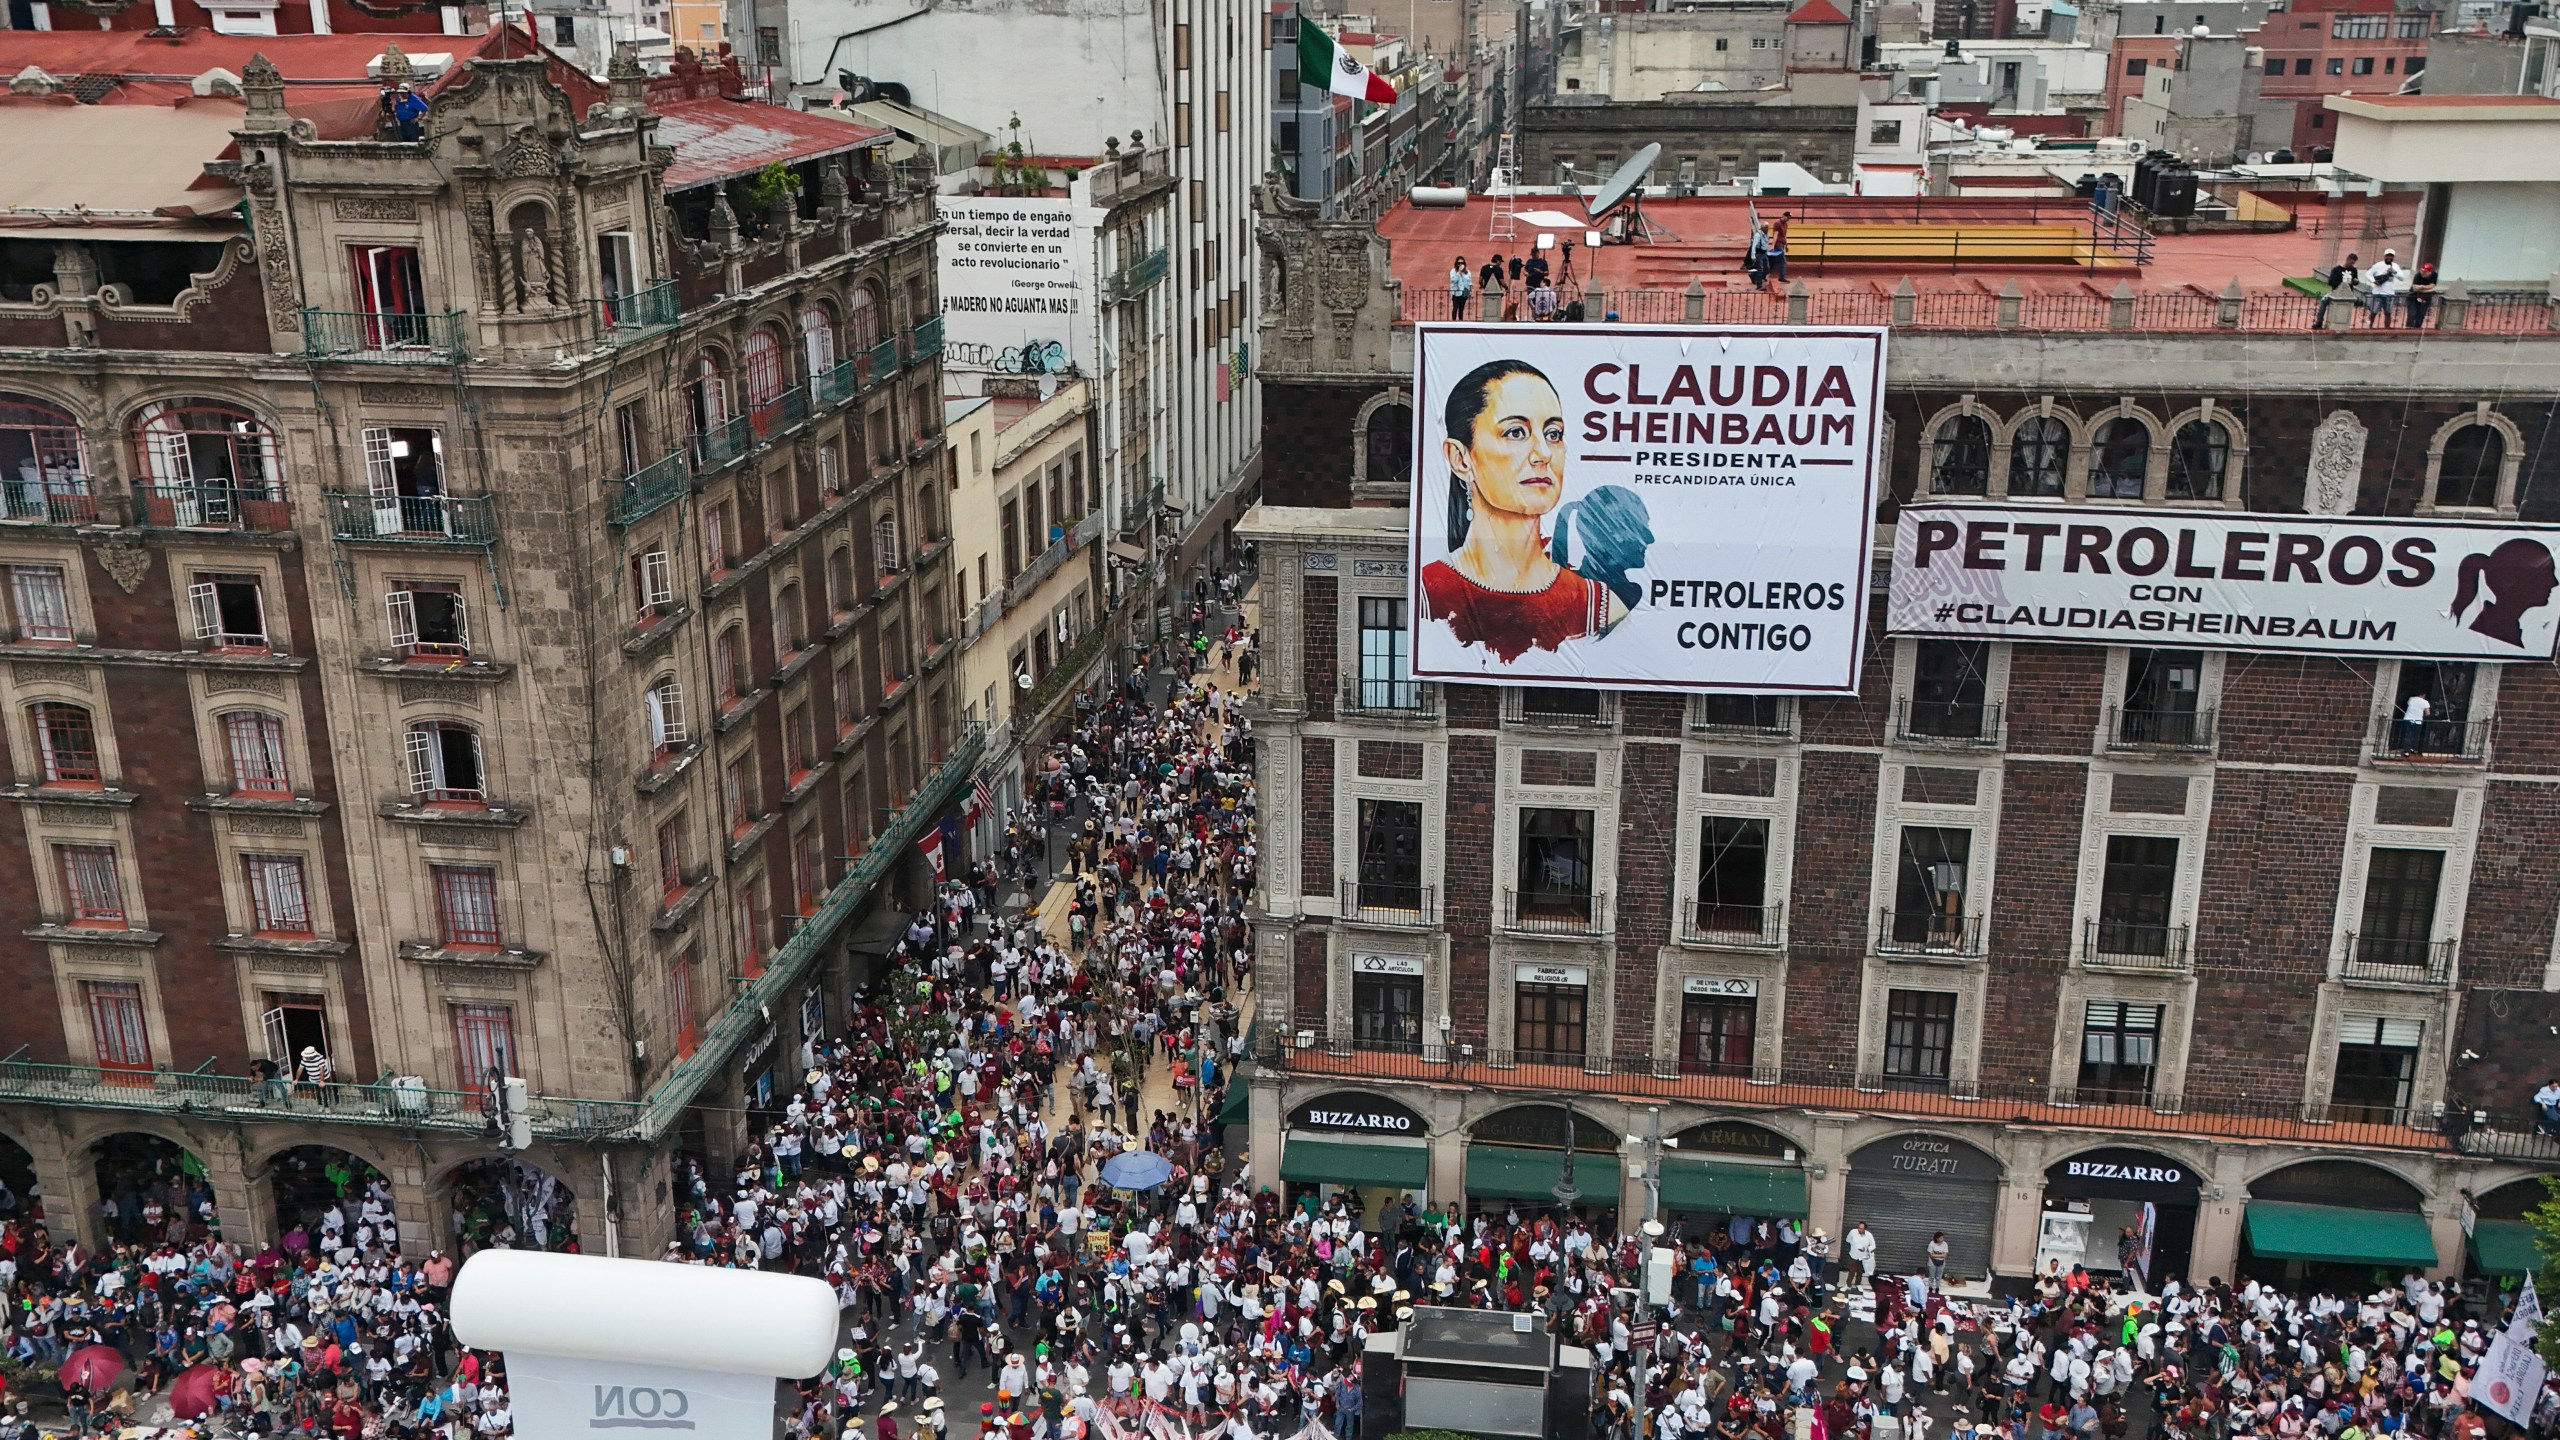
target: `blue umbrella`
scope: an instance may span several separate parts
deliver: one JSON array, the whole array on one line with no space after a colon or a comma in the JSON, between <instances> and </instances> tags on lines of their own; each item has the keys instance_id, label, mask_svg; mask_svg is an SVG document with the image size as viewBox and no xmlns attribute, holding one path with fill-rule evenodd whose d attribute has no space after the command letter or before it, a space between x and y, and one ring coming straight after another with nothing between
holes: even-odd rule
<instances>
[{"instance_id":1,"label":"blue umbrella","mask_svg":"<svg viewBox=\"0 0 2560 1440\"><path fill-rule=\"evenodd\" d=\"M1144 1191L1166 1183L1171 1178L1173 1165L1166 1157L1147 1151L1126 1151L1107 1160L1101 1168L1101 1178L1107 1185L1119 1190Z\"/></svg>"}]
</instances>

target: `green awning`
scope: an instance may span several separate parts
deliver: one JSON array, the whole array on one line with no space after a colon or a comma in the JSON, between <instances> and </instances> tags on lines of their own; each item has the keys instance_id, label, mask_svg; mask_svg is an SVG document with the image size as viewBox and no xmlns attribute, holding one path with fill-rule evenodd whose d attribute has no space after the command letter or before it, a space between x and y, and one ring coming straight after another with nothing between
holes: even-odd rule
<instances>
[{"instance_id":1,"label":"green awning","mask_svg":"<svg viewBox=\"0 0 2560 1440\"><path fill-rule=\"evenodd\" d=\"M1223 1100L1213 1118L1213 1123L1221 1125L1240 1125L1248 1122L1251 1102L1250 1089L1251 1067L1249 1061L1238 1065L1230 1074Z\"/></svg>"},{"instance_id":2,"label":"green awning","mask_svg":"<svg viewBox=\"0 0 2560 1440\"><path fill-rule=\"evenodd\" d=\"M2426 1218L2413 1213L2252 1199L2246 1210L2246 1234L2251 1251L2262 1257L2395 1267L2432 1267L2438 1264L2437 1250Z\"/></svg>"},{"instance_id":3,"label":"green awning","mask_svg":"<svg viewBox=\"0 0 2560 1440\"><path fill-rule=\"evenodd\" d=\"M1660 1203L1664 1210L1709 1214L1804 1218L1809 1212L1806 1178L1801 1168L1671 1160L1661 1166Z\"/></svg>"},{"instance_id":4,"label":"green awning","mask_svg":"<svg viewBox=\"0 0 2560 1440\"><path fill-rule=\"evenodd\" d=\"M2539 1269L2542 1263L2536 1228L2527 1221L2483 1220L2476 1222L2468 1245L2475 1269L2486 1274L2524 1275Z\"/></svg>"},{"instance_id":5,"label":"green awning","mask_svg":"<svg viewBox=\"0 0 2560 1440\"><path fill-rule=\"evenodd\" d=\"M1527 1200L1555 1204L1554 1187L1562 1175L1564 1151L1474 1144L1467 1149L1465 1192L1471 1197ZM1620 1157L1615 1153L1576 1152L1575 1182L1586 1204L1613 1208L1618 1202L1622 1186Z\"/></svg>"},{"instance_id":6,"label":"green awning","mask_svg":"<svg viewBox=\"0 0 2560 1440\"><path fill-rule=\"evenodd\" d=\"M1412 1190L1428 1188L1428 1151L1426 1147L1306 1138L1292 1135L1285 1140L1281 1170L1283 1181L1364 1186L1389 1186Z\"/></svg>"}]
</instances>

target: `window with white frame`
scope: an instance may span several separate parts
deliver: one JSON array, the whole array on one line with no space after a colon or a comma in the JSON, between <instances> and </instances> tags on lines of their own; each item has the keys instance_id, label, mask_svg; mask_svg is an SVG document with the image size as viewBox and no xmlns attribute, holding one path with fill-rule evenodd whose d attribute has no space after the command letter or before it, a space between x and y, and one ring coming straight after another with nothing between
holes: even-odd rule
<instances>
[{"instance_id":1,"label":"window with white frame","mask_svg":"<svg viewBox=\"0 0 2560 1440\"><path fill-rule=\"evenodd\" d=\"M64 889L65 920L75 926L125 927L128 918L118 851L112 846L56 844L54 850Z\"/></svg>"},{"instance_id":2,"label":"window with white frame","mask_svg":"<svg viewBox=\"0 0 2560 1440\"><path fill-rule=\"evenodd\" d=\"M423 802L476 805L486 801L479 735L470 727L456 722L432 721L412 725L406 734L407 760L411 792Z\"/></svg>"},{"instance_id":3,"label":"window with white frame","mask_svg":"<svg viewBox=\"0 0 2560 1440\"><path fill-rule=\"evenodd\" d=\"M29 708L29 719L37 743L40 779L44 785L94 788L103 782L101 754L92 713L85 707L65 702L43 702Z\"/></svg>"},{"instance_id":4,"label":"window with white frame","mask_svg":"<svg viewBox=\"0 0 2560 1440\"><path fill-rule=\"evenodd\" d=\"M264 711L232 711L220 718L233 795L290 795L291 787L284 723L279 716Z\"/></svg>"},{"instance_id":5,"label":"window with white frame","mask_svg":"<svg viewBox=\"0 0 2560 1440\"><path fill-rule=\"evenodd\" d=\"M55 564L12 564L6 567L11 619L20 643L70 643L74 640L73 615L64 568Z\"/></svg>"},{"instance_id":6,"label":"window with white frame","mask_svg":"<svg viewBox=\"0 0 2560 1440\"><path fill-rule=\"evenodd\" d=\"M1357 704L1364 710L1412 710L1420 706L1420 687L1411 677L1405 597L1361 596L1357 600L1358 654Z\"/></svg>"},{"instance_id":7,"label":"window with white frame","mask_svg":"<svg viewBox=\"0 0 2560 1440\"><path fill-rule=\"evenodd\" d=\"M2341 1017L2328 1116L2333 1121L2396 1124L2406 1118L2412 1098L2425 1023L2418 1019L2349 1013Z\"/></svg>"},{"instance_id":8,"label":"window with white frame","mask_svg":"<svg viewBox=\"0 0 2560 1440\"><path fill-rule=\"evenodd\" d=\"M653 760L662 760L688 740L687 720L681 683L673 674L661 675L643 694L644 719Z\"/></svg>"},{"instance_id":9,"label":"window with white frame","mask_svg":"<svg viewBox=\"0 0 2560 1440\"><path fill-rule=\"evenodd\" d=\"M95 1062L103 1068L125 1070L149 1070L152 1064L141 985L131 982L87 981L81 987Z\"/></svg>"},{"instance_id":10,"label":"window with white frame","mask_svg":"<svg viewBox=\"0 0 2560 1440\"><path fill-rule=\"evenodd\" d=\"M301 856L251 854L242 856L245 881L252 903L254 933L261 935L305 938L313 933L304 862Z\"/></svg>"},{"instance_id":11,"label":"window with white frame","mask_svg":"<svg viewBox=\"0 0 2560 1440\"><path fill-rule=\"evenodd\" d=\"M262 650L268 647L268 632L259 577L245 574L197 574L187 588L193 639L213 649Z\"/></svg>"},{"instance_id":12,"label":"window with white frame","mask_svg":"<svg viewBox=\"0 0 2560 1440\"><path fill-rule=\"evenodd\" d=\"M659 548L632 555L630 562L632 598L635 618L644 623L664 615L673 607L675 595L670 558L666 550Z\"/></svg>"},{"instance_id":13,"label":"window with white frame","mask_svg":"<svg viewBox=\"0 0 2560 1440\"><path fill-rule=\"evenodd\" d=\"M2111 999L2093 999L2084 1003L2081 1049L2075 1090L2080 1103L2147 1103L2151 1098L2157 1072L2164 1008L2161 1004Z\"/></svg>"},{"instance_id":14,"label":"window with white frame","mask_svg":"<svg viewBox=\"0 0 2560 1440\"><path fill-rule=\"evenodd\" d=\"M402 658L424 660L448 660L466 657L470 654L470 636L466 604L456 584L428 580L398 580L385 599L390 647Z\"/></svg>"}]
</instances>

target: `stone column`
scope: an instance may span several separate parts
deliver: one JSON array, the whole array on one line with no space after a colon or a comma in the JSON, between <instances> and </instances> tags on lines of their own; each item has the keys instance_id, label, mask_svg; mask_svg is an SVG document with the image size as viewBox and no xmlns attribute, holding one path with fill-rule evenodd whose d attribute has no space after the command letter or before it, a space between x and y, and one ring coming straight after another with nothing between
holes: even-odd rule
<instances>
[{"instance_id":1,"label":"stone column","mask_svg":"<svg viewBox=\"0 0 2560 1440\"><path fill-rule=\"evenodd\" d=\"M2234 1271L2239 1253L2245 1204L2242 1176L2248 1159L2248 1152L2216 1148L2209 1176L2203 1181L2189 1267L2190 1278L2198 1282L2217 1276L2228 1278Z\"/></svg>"},{"instance_id":2,"label":"stone column","mask_svg":"<svg viewBox=\"0 0 2560 1440\"><path fill-rule=\"evenodd\" d=\"M1429 1198L1445 1207L1463 1211L1465 1199L1465 1161L1467 1138L1462 1119L1463 1105L1461 1096L1436 1094L1431 1097L1426 1112L1430 1125Z\"/></svg>"},{"instance_id":3,"label":"stone column","mask_svg":"<svg viewBox=\"0 0 2560 1440\"><path fill-rule=\"evenodd\" d=\"M1808 1225L1822 1229L1834 1238L1833 1256L1835 1263L1847 1257L1840 1238L1846 1233L1845 1194L1849 1168L1846 1126L1838 1120L1816 1119L1812 1144L1804 1160L1808 1184Z\"/></svg>"},{"instance_id":4,"label":"stone column","mask_svg":"<svg viewBox=\"0 0 2560 1440\"><path fill-rule=\"evenodd\" d=\"M1281 1098L1284 1075L1269 1065L1257 1065L1250 1078L1249 1145L1246 1161L1251 1165L1258 1187L1277 1190L1281 1183L1285 1112Z\"/></svg>"},{"instance_id":5,"label":"stone column","mask_svg":"<svg viewBox=\"0 0 2560 1440\"><path fill-rule=\"evenodd\" d=\"M1995 1274L2033 1275L2040 1229L2046 1146L2036 1137L2024 1134L2013 1137L1995 1212L1990 1263Z\"/></svg>"}]
</instances>

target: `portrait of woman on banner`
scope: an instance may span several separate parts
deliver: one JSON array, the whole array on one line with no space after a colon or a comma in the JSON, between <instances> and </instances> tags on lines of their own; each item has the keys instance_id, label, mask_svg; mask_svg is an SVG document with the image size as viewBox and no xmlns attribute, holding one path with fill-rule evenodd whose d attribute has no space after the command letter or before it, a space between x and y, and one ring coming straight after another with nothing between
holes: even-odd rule
<instances>
[{"instance_id":1,"label":"portrait of woman on banner","mask_svg":"<svg viewBox=\"0 0 2560 1440\"><path fill-rule=\"evenodd\" d=\"M1460 644L1481 647L1507 663L1535 649L1558 651L1569 642L1601 637L1625 619L1643 589L1632 577L1654 539L1643 500L1624 487L1602 486L1567 502L1567 426L1560 394L1545 374L1523 360L1503 359L1480 365L1455 382L1443 407L1444 435L1436 458L1446 473L1446 557L1426 564L1421 575L1426 617L1448 623Z\"/></svg>"}]
</instances>

